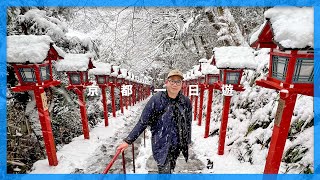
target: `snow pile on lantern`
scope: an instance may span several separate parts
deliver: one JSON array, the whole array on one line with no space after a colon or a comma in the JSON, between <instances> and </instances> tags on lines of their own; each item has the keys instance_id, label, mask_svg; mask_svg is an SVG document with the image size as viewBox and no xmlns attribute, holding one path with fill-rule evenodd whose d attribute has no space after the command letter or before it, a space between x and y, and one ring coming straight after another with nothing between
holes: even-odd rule
<instances>
[{"instance_id":1,"label":"snow pile on lantern","mask_svg":"<svg viewBox=\"0 0 320 180\"><path fill-rule=\"evenodd\" d=\"M91 58L93 58L93 55L90 53L86 53L88 54L66 54L66 55L63 61L58 62L55 66L58 72L59 71L85 71L88 69L88 65Z\"/></svg>"},{"instance_id":2,"label":"snow pile on lantern","mask_svg":"<svg viewBox=\"0 0 320 180\"><path fill-rule=\"evenodd\" d=\"M313 40L314 32L314 11L312 7L305 7L301 8L297 7L277 7L267 10L264 14L265 18L267 19L264 24L262 24L258 31L253 34L250 39L250 44L254 44L258 39L259 36L266 25L266 24L271 23L272 25L272 32L274 35L273 37L275 42L278 42L278 45L283 48L297 48L314 47L314 38Z\"/></svg>"},{"instance_id":3,"label":"snow pile on lantern","mask_svg":"<svg viewBox=\"0 0 320 180\"><path fill-rule=\"evenodd\" d=\"M45 35L40 36L32 35L15 35L11 36L7 36L7 62L10 63L27 63L25 62L34 63L39 63L43 62L46 58L47 57L50 46L53 42L49 36ZM57 51L59 56L64 57L64 53L61 49L56 46L53 45L54 49Z\"/></svg>"},{"instance_id":4,"label":"snow pile on lantern","mask_svg":"<svg viewBox=\"0 0 320 180\"><path fill-rule=\"evenodd\" d=\"M110 75L111 71L111 64L107 63L99 62L93 62L93 65L96 67L94 68L90 70L89 69L89 74L100 75Z\"/></svg>"},{"instance_id":5,"label":"snow pile on lantern","mask_svg":"<svg viewBox=\"0 0 320 180\"><path fill-rule=\"evenodd\" d=\"M204 75L211 74L219 74L219 69L215 66L208 63L203 63L201 67L202 70L201 71Z\"/></svg>"},{"instance_id":6,"label":"snow pile on lantern","mask_svg":"<svg viewBox=\"0 0 320 180\"><path fill-rule=\"evenodd\" d=\"M254 60L254 51L252 48L248 47L244 47L228 46L229 47L224 47L214 48L214 57L216 61L216 64L217 68L222 69L228 68L229 69L254 69L257 67L257 63Z\"/></svg>"}]
</instances>

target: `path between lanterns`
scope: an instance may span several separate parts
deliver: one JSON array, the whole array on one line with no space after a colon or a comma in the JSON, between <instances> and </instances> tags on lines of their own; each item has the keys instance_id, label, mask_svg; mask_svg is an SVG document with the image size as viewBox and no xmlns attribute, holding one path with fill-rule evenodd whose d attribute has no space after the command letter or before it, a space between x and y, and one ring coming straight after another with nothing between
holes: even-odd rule
<instances>
[{"instance_id":1,"label":"path between lanterns","mask_svg":"<svg viewBox=\"0 0 320 180\"><path fill-rule=\"evenodd\" d=\"M146 103L150 99L146 99L125 111L123 115L117 110L117 118L109 117L109 126L105 128L103 122L99 123L97 126L90 130L90 140L85 140L82 135L73 139L71 143L64 145L61 149L57 151L57 155L59 163L57 166L49 166L47 159L37 161L34 165L30 173L33 174L65 174L74 173L95 174L102 173L116 152L116 146L120 144L125 136L129 133L139 118L142 111ZM157 167L152 155L150 138L151 134L149 130L146 130L146 143L144 148L143 135L140 136L135 142L135 155L136 173L157 173ZM189 162L185 162L182 155L178 158L175 172L180 173L199 173L204 167L203 163L198 159L191 148ZM132 152L131 146L125 151L126 169L126 173L133 173ZM121 154L108 173L123 173L122 166L122 158Z\"/></svg>"},{"instance_id":2,"label":"path between lanterns","mask_svg":"<svg viewBox=\"0 0 320 180\"><path fill-rule=\"evenodd\" d=\"M49 167L47 159L37 161L29 173L36 174L74 174L72 173L97 174L102 173L116 152L116 148L129 133L139 118L142 111L149 98L124 111L123 115L117 110L117 118L109 117L109 126L104 128L104 122L100 123L90 130L90 140L85 140L82 135L73 139L71 143L65 145L57 151L57 155L59 163L58 166ZM217 156L218 136L203 138L204 126L198 126L196 121L192 122L192 143L190 149L188 164L186 163L182 155L180 155L177 161L176 168L174 173L256 173L262 173L264 164L254 165L247 163L240 163L233 154L226 151L224 156ZM151 143L150 139L151 135L150 131L146 129L146 147L144 147L143 138L142 134L135 142L135 165L136 173L140 174L157 173L157 166L152 156ZM132 158L132 149L131 145L126 151L125 157L126 161L126 173L130 174L133 173ZM121 154L108 173L123 173Z\"/></svg>"}]
</instances>

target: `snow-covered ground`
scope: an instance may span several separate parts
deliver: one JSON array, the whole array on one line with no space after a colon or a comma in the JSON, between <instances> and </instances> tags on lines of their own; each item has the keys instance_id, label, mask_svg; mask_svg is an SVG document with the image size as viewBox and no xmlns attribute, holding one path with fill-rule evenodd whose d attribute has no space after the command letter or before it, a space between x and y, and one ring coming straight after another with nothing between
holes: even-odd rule
<instances>
[{"instance_id":1,"label":"snow-covered ground","mask_svg":"<svg viewBox=\"0 0 320 180\"><path fill-rule=\"evenodd\" d=\"M138 103L132 107L128 107L128 110L125 110L123 116L118 110L116 119L109 115L109 126L107 127L104 126L104 122L97 124L97 126L90 130L90 139L86 141L82 135L73 139L71 143L64 145L61 149L57 151L57 155L59 163L57 166L49 166L47 159L37 161L34 165L30 173L33 174L64 174L75 173L75 171L80 169L84 172L91 168L93 162L97 159L97 155L101 150L101 148L110 144L114 147L108 154L113 156L115 154L116 150L117 143L122 139L118 137L124 137L127 133L123 133L120 135L117 133L122 130L130 123L137 120L136 118L140 115L141 111L148 99ZM105 166L109 162L105 162ZM118 141L114 142L115 138Z\"/></svg>"},{"instance_id":2,"label":"snow-covered ground","mask_svg":"<svg viewBox=\"0 0 320 180\"><path fill-rule=\"evenodd\" d=\"M90 131L90 140L84 140L82 135L73 139L72 142L62 147L57 153L59 164L55 167L49 167L47 159L37 161L34 165L30 173L35 174L58 174L81 173L100 173L105 167L115 153L115 148L133 127L135 123L138 119L146 103L149 99L147 99L124 111L126 112L122 115L118 110L117 118L109 117L110 126L104 128L104 122L100 123ZM225 153L222 155L217 155L219 138L218 134L212 135L207 138L203 138L205 125L204 123L205 117L204 115L202 126L198 126L197 120L192 122L192 149L199 160L206 166L209 160L213 162L213 167L209 169L205 167L195 172L185 172L188 173L201 173L205 174L209 173L220 174L262 174L264 170L265 160L269 148L264 148L259 144L252 143L252 163L245 160L239 160L239 153L248 151L241 149L245 146L227 145L234 140L234 144L247 140L249 143L254 141L262 135L267 136L271 136L272 131L272 126L265 129L259 129L252 131L250 135L246 136L245 133L251 121L245 121L240 122L239 119L247 119L239 112L234 113L240 113L236 119L229 115L228 129L226 139ZM146 174L150 172L147 161L152 155L150 138L151 134L147 129L146 134L146 146L143 145L143 141L136 145L139 149L138 155L135 157L136 173L141 174ZM294 141L287 141L285 150L294 145L306 141L305 146L310 148L310 152L308 152L301 162L308 162L312 160L313 150L312 146L313 142L310 136L313 132L312 127L305 131ZM301 96L296 104L295 113L301 115L293 117L293 121L300 118L310 120L309 110L312 105L312 97ZM211 121L210 130L211 132L221 126L219 121ZM127 173L133 173L132 169L131 162L127 162ZM279 173L285 173L286 164L282 162ZM101 150L110 144L112 148L107 149L106 155L101 152ZM216 114L212 113L211 119L217 118L220 119L221 114ZM234 96L233 102L239 101L240 94ZM223 105L215 104L213 108ZM263 114L263 110L261 110L256 113ZM131 153L131 150L127 150L127 154ZM269 106L271 110L272 112L273 107ZM242 93L251 93L246 91ZM127 158L131 158L130 154Z\"/></svg>"}]
</instances>

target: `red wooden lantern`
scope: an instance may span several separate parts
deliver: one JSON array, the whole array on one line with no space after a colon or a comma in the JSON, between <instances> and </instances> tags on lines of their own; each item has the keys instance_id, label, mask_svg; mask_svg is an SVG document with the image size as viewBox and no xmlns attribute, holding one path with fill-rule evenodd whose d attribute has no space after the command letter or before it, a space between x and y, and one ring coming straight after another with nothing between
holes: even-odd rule
<instances>
[{"instance_id":1,"label":"red wooden lantern","mask_svg":"<svg viewBox=\"0 0 320 180\"><path fill-rule=\"evenodd\" d=\"M122 85L125 84L125 79L127 76L127 70L125 69L119 69L117 84L119 88L120 92L120 109L122 114L124 113L123 102L123 98L124 100L122 93Z\"/></svg>"},{"instance_id":2,"label":"red wooden lantern","mask_svg":"<svg viewBox=\"0 0 320 180\"><path fill-rule=\"evenodd\" d=\"M189 98L189 95L190 97L189 90L191 84L190 80L191 81L190 79L191 73L189 70L186 74L186 78L184 80L186 83L186 88L185 92L186 90L186 94ZM191 101L192 103L192 100Z\"/></svg>"},{"instance_id":3,"label":"red wooden lantern","mask_svg":"<svg viewBox=\"0 0 320 180\"><path fill-rule=\"evenodd\" d=\"M186 97L187 95L186 91L187 87L186 74L183 74L183 78L182 87L182 92Z\"/></svg>"},{"instance_id":4,"label":"red wooden lantern","mask_svg":"<svg viewBox=\"0 0 320 180\"><path fill-rule=\"evenodd\" d=\"M229 46L231 47L224 47L214 48L213 53L214 59L212 60L217 67L220 71L220 75L218 83L215 83L214 88L216 89L223 90L222 87L227 85L231 85L232 89L238 91L242 91L245 89L240 85L240 81L242 76L243 69L255 69L257 65L254 59L253 49L248 47L235 47ZM225 139L227 127L228 117L230 105L232 94L224 95L224 105L222 115L221 125L220 129L219 138L218 154L223 155L224 153Z\"/></svg>"},{"instance_id":5,"label":"red wooden lantern","mask_svg":"<svg viewBox=\"0 0 320 180\"><path fill-rule=\"evenodd\" d=\"M202 71L206 68L202 66L206 63L207 63L207 59L200 59L199 62L200 63L198 71L202 73L198 77L198 83L200 90L200 102L199 106L198 121L198 125L201 126L202 122L202 114L203 106L204 92L206 87L205 82L205 76L202 72Z\"/></svg>"},{"instance_id":6,"label":"red wooden lantern","mask_svg":"<svg viewBox=\"0 0 320 180\"><path fill-rule=\"evenodd\" d=\"M121 87L121 85L125 83L125 78L127 74L127 70L125 69L119 69L117 80L117 85Z\"/></svg>"},{"instance_id":7,"label":"red wooden lantern","mask_svg":"<svg viewBox=\"0 0 320 180\"><path fill-rule=\"evenodd\" d=\"M133 73L131 75L131 82L130 80L132 87L132 104L135 105L136 103L136 94L135 96L136 92L136 88L135 77Z\"/></svg>"},{"instance_id":8,"label":"red wooden lantern","mask_svg":"<svg viewBox=\"0 0 320 180\"><path fill-rule=\"evenodd\" d=\"M99 62L95 62L94 64L95 66L96 67L90 70L89 69L89 73L95 75L96 79L96 81L101 90L103 107L103 110L105 122L105 126L108 126L108 110L107 105L106 88L108 87L110 72L111 74L111 65L106 63Z\"/></svg>"},{"instance_id":9,"label":"red wooden lantern","mask_svg":"<svg viewBox=\"0 0 320 180\"><path fill-rule=\"evenodd\" d=\"M202 73L198 70L200 69L200 65L195 65L194 67L193 65L194 80L193 78L194 85L197 85L199 90L200 87L200 96L202 96L201 91L202 87L199 82L199 77L203 76L202 75ZM199 96L198 91L196 96L195 94L194 100L195 98L194 111L194 121L196 121L198 116L198 104ZM198 125L201 125L201 122L198 121Z\"/></svg>"},{"instance_id":10,"label":"red wooden lantern","mask_svg":"<svg viewBox=\"0 0 320 180\"><path fill-rule=\"evenodd\" d=\"M93 58L91 54L66 54L64 61L61 61L56 64L57 71L61 71L66 72L69 78L69 85L67 87L68 90L73 90L78 96L81 116L84 136L85 139L89 139L89 129L86 111L85 99L84 94L86 86L93 84L88 80L88 70L93 68L95 67L92 63L91 59Z\"/></svg>"},{"instance_id":11,"label":"red wooden lantern","mask_svg":"<svg viewBox=\"0 0 320 180\"><path fill-rule=\"evenodd\" d=\"M302 94L310 96L313 96L314 53L313 50L313 8L292 8L288 9L284 8L273 8L265 12L266 19L265 23L261 26L259 30L253 34L250 40L251 44L251 47L262 48L270 48L269 74L266 79L256 81L257 85L268 88L278 90L280 91L280 97L274 125L273 132L267 157L264 173L269 174L276 174L278 173L284 149L297 96L297 94ZM292 28L292 22L298 22L299 26L305 28Z\"/></svg>"},{"instance_id":12,"label":"red wooden lantern","mask_svg":"<svg viewBox=\"0 0 320 180\"><path fill-rule=\"evenodd\" d=\"M133 91L132 82L131 81L132 73L128 71L127 73L126 82L127 85L131 85L132 91ZM128 100L127 104L130 106L132 106L132 96L133 92L132 93L129 97L128 95L128 99L126 100Z\"/></svg>"},{"instance_id":13,"label":"red wooden lantern","mask_svg":"<svg viewBox=\"0 0 320 180\"><path fill-rule=\"evenodd\" d=\"M208 93L207 111L205 125L205 129L204 138L207 138L209 135L210 119L212 107L213 95L214 83L218 82L219 78L219 70L214 66L208 63L204 63L203 66L202 72L205 76L205 84L209 92Z\"/></svg>"},{"instance_id":14,"label":"red wooden lantern","mask_svg":"<svg viewBox=\"0 0 320 180\"><path fill-rule=\"evenodd\" d=\"M52 74L52 61L55 60L63 59L64 55L64 52L53 44L53 42L49 36L21 35L17 36L7 36L7 62L13 66L15 71L15 74L19 82L17 86L11 88L13 92L34 91L35 99L37 106L39 118L49 164L51 166L56 166L58 163L53 135L47 103L47 98L45 92L45 88L59 85L61 81L54 80Z\"/></svg>"},{"instance_id":15,"label":"red wooden lantern","mask_svg":"<svg viewBox=\"0 0 320 180\"><path fill-rule=\"evenodd\" d=\"M113 66L112 64L111 69L111 73L109 79L109 83L111 96L112 112L113 117L116 117L116 113L115 96L115 90L114 90L117 85L117 78L119 74L119 71L120 67L118 66Z\"/></svg>"}]
</instances>

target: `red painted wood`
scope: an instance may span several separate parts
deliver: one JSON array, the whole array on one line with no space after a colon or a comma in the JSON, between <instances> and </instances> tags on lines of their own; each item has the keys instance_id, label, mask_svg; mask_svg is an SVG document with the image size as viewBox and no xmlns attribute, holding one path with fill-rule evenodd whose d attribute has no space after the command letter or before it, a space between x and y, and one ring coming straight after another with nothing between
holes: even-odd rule
<instances>
[{"instance_id":1,"label":"red painted wood","mask_svg":"<svg viewBox=\"0 0 320 180\"><path fill-rule=\"evenodd\" d=\"M222 115L220 130L219 137L218 154L219 155L223 155L224 153L225 140L227 128L228 118L229 111L230 107L230 103L231 99L232 96L224 96L224 105Z\"/></svg>"},{"instance_id":2,"label":"red painted wood","mask_svg":"<svg viewBox=\"0 0 320 180\"><path fill-rule=\"evenodd\" d=\"M286 89L292 93L301 94L311 96L315 95L314 94L313 84L294 84L294 88L284 88L280 86L280 83L278 83L272 80L272 78L268 78L268 80L261 79L256 81L256 84L262 87L268 88L271 89L281 90L282 89ZM288 84L284 84L284 86L289 86Z\"/></svg>"},{"instance_id":3,"label":"red painted wood","mask_svg":"<svg viewBox=\"0 0 320 180\"><path fill-rule=\"evenodd\" d=\"M87 116L86 109L86 104L83 93L84 93L84 89L82 88L76 88L78 89L74 89L78 96L79 100L78 99L80 109L82 124L82 128L84 136L85 139L89 139L89 129Z\"/></svg>"},{"instance_id":4,"label":"red painted wood","mask_svg":"<svg viewBox=\"0 0 320 180\"><path fill-rule=\"evenodd\" d=\"M41 94L45 94L44 89L45 88L39 87L35 89L34 93L37 106L40 123L41 127L47 155L50 167L51 166L57 166L58 164L58 160L57 160L55 144L51 126L50 117L48 109L44 109L43 102L42 97L41 99Z\"/></svg>"},{"instance_id":5,"label":"red painted wood","mask_svg":"<svg viewBox=\"0 0 320 180\"><path fill-rule=\"evenodd\" d=\"M197 118L198 106L198 96L193 97L195 98L194 111L194 119L196 122Z\"/></svg>"},{"instance_id":6,"label":"red painted wood","mask_svg":"<svg viewBox=\"0 0 320 180\"><path fill-rule=\"evenodd\" d=\"M278 45L274 43L273 38L273 34L270 22L268 20L267 22L263 29L258 37L258 40L257 40L249 46L259 48L276 48L277 46Z\"/></svg>"},{"instance_id":7,"label":"red painted wood","mask_svg":"<svg viewBox=\"0 0 320 180\"><path fill-rule=\"evenodd\" d=\"M132 106L132 102L133 92L132 93L129 97L128 95L129 102L129 106ZM132 88L132 90L133 90L133 89Z\"/></svg>"},{"instance_id":8,"label":"red painted wood","mask_svg":"<svg viewBox=\"0 0 320 180\"><path fill-rule=\"evenodd\" d=\"M269 149L265 166L264 173L267 174L277 174L279 170L280 165L284 149L290 126L290 124L295 104L297 96L297 94L288 94L288 97L286 98L281 94L280 93L280 98L286 101L285 102L285 103L279 126L275 124L274 126Z\"/></svg>"},{"instance_id":9,"label":"red painted wood","mask_svg":"<svg viewBox=\"0 0 320 180\"><path fill-rule=\"evenodd\" d=\"M201 126L202 122L202 111L203 107L204 93L205 88L204 85L201 85L200 88L200 103L199 108L198 121L198 125Z\"/></svg>"},{"instance_id":10,"label":"red painted wood","mask_svg":"<svg viewBox=\"0 0 320 180\"><path fill-rule=\"evenodd\" d=\"M133 85L132 90L133 91L132 98L132 105L134 106L135 105L136 95L135 96L136 92L136 88L135 83L131 84Z\"/></svg>"},{"instance_id":11,"label":"red painted wood","mask_svg":"<svg viewBox=\"0 0 320 180\"><path fill-rule=\"evenodd\" d=\"M17 86L10 88L13 90L11 91L18 92L29 91L33 90L32 91L36 88L37 88L41 87L46 88L59 85L62 82L58 81L55 80L44 84L41 86L37 86L34 84L35 85L24 86L26 85L21 86Z\"/></svg>"},{"instance_id":12,"label":"red painted wood","mask_svg":"<svg viewBox=\"0 0 320 180\"><path fill-rule=\"evenodd\" d=\"M209 87L208 99L207 106L207 111L206 118L205 131L204 138L207 138L209 136L210 120L211 113L212 109L213 95L213 87Z\"/></svg>"},{"instance_id":13,"label":"red painted wood","mask_svg":"<svg viewBox=\"0 0 320 180\"><path fill-rule=\"evenodd\" d=\"M287 74L285 82L289 84L292 84L292 81L295 68L296 60L297 50L293 50L292 52L291 50L291 57L289 59L288 65Z\"/></svg>"},{"instance_id":14,"label":"red painted wood","mask_svg":"<svg viewBox=\"0 0 320 180\"><path fill-rule=\"evenodd\" d=\"M124 109L123 105L124 107L123 102L123 97L121 91L121 84L119 84L119 88L120 92L119 94L120 98L120 103L119 101L120 105L120 109L122 114L124 113Z\"/></svg>"},{"instance_id":15,"label":"red painted wood","mask_svg":"<svg viewBox=\"0 0 320 180\"><path fill-rule=\"evenodd\" d=\"M105 89L106 91L106 86L102 86L101 88L100 86L102 95L103 111L105 123L105 126L108 126L109 122L108 124L108 115L107 100L106 93Z\"/></svg>"},{"instance_id":16,"label":"red painted wood","mask_svg":"<svg viewBox=\"0 0 320 180\"><path fill-rule=\"evenodd\" d=\"M95 67L92 62L91 59L92 58L88 58L90 59L88 65L88 69L92 69L95 68Z\"/></svg>"},{"instance_id":17,"label":"red painted wood","mask_svg":"<svg viewBox=\"0 0 320 180\"><path fill-rule=\"evenodd\" d=\"M112 113L113 117L116 117L116 113L115 98L115 93L114 95L115 92L114 91L115 85L112 84L111 87L111 93L112 107Z\"/></svg>"}]
</instances>

